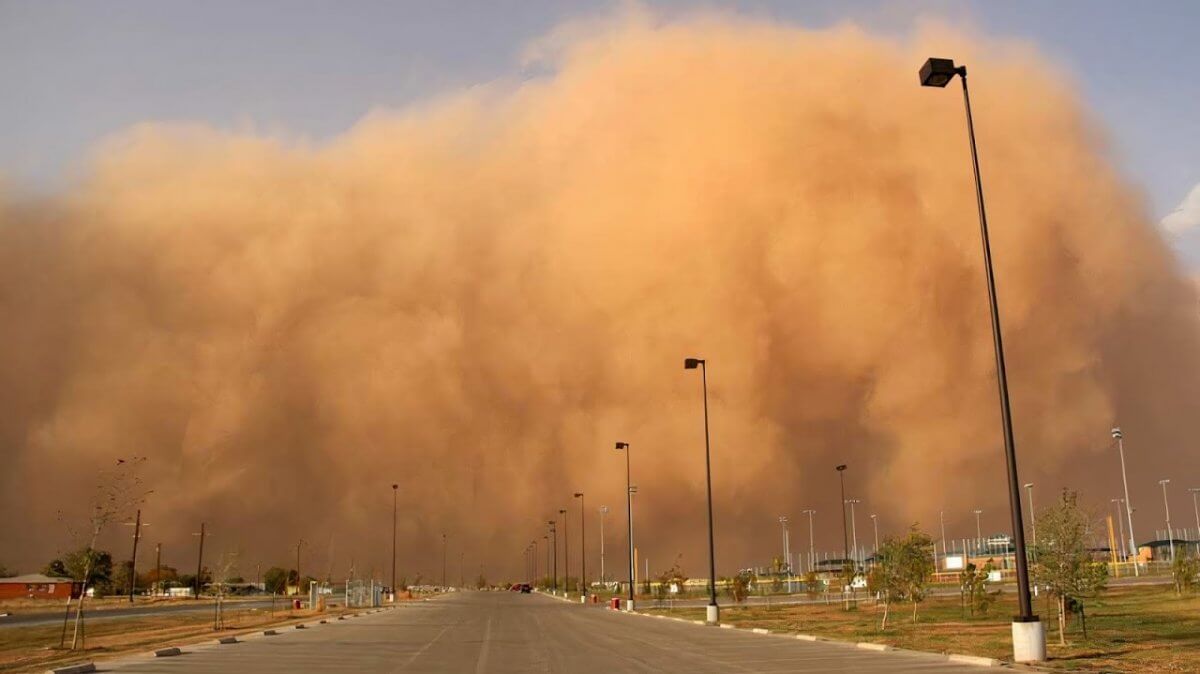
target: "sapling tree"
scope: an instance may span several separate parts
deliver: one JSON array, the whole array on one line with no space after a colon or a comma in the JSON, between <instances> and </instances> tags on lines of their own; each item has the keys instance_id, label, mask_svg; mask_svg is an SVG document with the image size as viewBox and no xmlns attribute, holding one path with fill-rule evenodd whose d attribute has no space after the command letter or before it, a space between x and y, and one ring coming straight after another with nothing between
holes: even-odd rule
<instances>
[{"instance_id":1,"label":"sapling tree","mask_svg":"<svg viewBox=\"0 0 1200 674\"><path fill-rule=\"evenodd\" d=\"M1068 608L1072 607L1079 611L1083 639L1087 638L1084 600L1094 597L1105 589L1108 571L1105 564L1092 559L1086 544L1093 527L1093 518L1079 506L1076 492L1064 490L1058 502L1037 514L1038 542L1034 549L1033 581L1046 589L1056 601L1058 618L1060 644L1065 645L1065 626L1068 616Z\"/></svg>"}]
</instances>

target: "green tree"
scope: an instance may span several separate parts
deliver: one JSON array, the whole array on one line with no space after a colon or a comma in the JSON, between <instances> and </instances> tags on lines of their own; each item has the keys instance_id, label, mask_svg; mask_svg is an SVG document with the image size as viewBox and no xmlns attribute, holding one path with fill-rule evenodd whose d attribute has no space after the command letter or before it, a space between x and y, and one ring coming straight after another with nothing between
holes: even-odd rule
<instances>
[{"instance_id":1,"label":"green tree","mask_svg":"<svg viewBox=\"0 0 1200 674\"><path fill-rule=\"evenodd\" d=\"M42 574L52 577L61 578L72 577L70 573L67 569L62 559L53 559L42 570Z\"/></svg>"},{"instance_id":2,"label":"green tree","mask_svg":"<svg viewBox=\"0 0 1200 674\"><path fill-rule=\"evenodd\" d=\"M263 575L263 580L266 592L282 594L286 591L287 582L290 575L289 571L280 567L272 566L265 571Z\"/></svg>"},{"instance_id":3,"label":"green tree","mask_svg":"<svg viewBox=\"0 0 1200 674\"><path fill-rule=\"evenodd\" d=\"M1057 601L1060 644L1065 645L1065 628L1069 607L1079 611L1083 638L1087 638L1083 599L1093 598L1106 588L1107 566L1092 559L1086 545L1093 526L1093 518L1079 506L1076 492L1064 490L1058 503L1043 510L1037 516L1039 535L1034 555L1033 581L1046 588Z\"/></svg>"},{"instance_id":4,"label":"green tree","mask_svg":"<svg viewBox=\"0 0 1200 674\"><path fill-rule=\"evenodd\" d=\"M64 568L67 576L75 580L84 581L88 584L96 587L97 594L108 591L112 583L113 563L111 554L106 551L85 547L69 553L63 559Z\"/></svg>"},{"instance_id":5,"label":"green tree","mask_svg":"<svg viewBox=\"0 0 1200 674\"><path fill-rule=\"evenodd\" d=\"M1181 595L1195 591L1198 584L1200 573L1200 559L1188 553L1187 548L1179 548L1175 559L1172 563L1172 573L1174 584L1177 594Z\"/></svg>"},{"instance_id":6,"label":"green tree","mask_svg":"<svg viewBox=\"0 0 1200 674\"><path fill-rule=\"evenodd\" d=\"M919 604L924 600L928 584L934 570L931 553L932 539L913 526L904 538L887 537L876 555L877 562L868 575L868 588L884 601L884 613L880 628L885 629L892 602L909 601L912 606L912 621L917 621Z\"/></svg>"},{"instance_id":7,"label":"green tree","mask_svg":"<svg viewBox=\"0 0 1200 674\"><path fill-rule=\"evenodd\" d=\"M809 570L805 576L804 579L805 592L809 599L815 599L818 595L822 584L815 571Z\"/></svg>"}]
</instances>

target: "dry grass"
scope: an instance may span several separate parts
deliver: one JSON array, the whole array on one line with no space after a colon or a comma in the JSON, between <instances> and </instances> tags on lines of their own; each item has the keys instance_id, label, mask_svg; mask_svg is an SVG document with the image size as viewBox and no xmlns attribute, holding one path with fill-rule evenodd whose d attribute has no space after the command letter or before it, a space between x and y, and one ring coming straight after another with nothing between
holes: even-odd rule
<instances>
[{"instance_id":1,"label":"dry grass","mask_svg":"<svg viewBox=\"0 0 1200 674\"><path fill-rule=\"evenodd\" d=\"M1155 587L1113 590L1087 605L1088 640L1083 639L1077 621L1068 626L1065 646L1060 646L1053 611L1041 600L1034 606L1046 622L1050 668L1072 671L1101 672L1200 672L1200 597L1177 598L1169 588ZM842 640L879 642L913 650L980 655L1006 660L1011 656L1010 616L1016 613L1015 597L1010 594L993 606L987 617L964 617L957 599L932 599L921 605L918 623L912 623L908 606L893 606L887 631L878 630L882 608L861 601L857 610L843 611L839 604L762 607L723 607L721 620L742 627L762 627L776 631L814 634ZM653 611L697 619L703 617L703 607L670 611L657 609Z\"/></svg>"},{"instance_id":2,"label":"dry grass","mask_svg":"<svg viewBox=\"0 0 1200 674\"><path fill-rule=\"evenodd\" d=\"M269 610L225 608L225 629L219 632L213 630L213 615L208 612L104 620L87 623L86 650L69 651L57 648L62 632L62 625L17 626L0 629L0 670L21 672L42 671L52 666L111 657L123 654L142 652L167 645L179 645L214 639L272 625L286 624L314 617L317 612L280 610L273 615ZM321 617L337 616L342 610L334 609L322 613ZM67 641L69 645L71 633L68 628Z\"/></svg>"}]
</instances>

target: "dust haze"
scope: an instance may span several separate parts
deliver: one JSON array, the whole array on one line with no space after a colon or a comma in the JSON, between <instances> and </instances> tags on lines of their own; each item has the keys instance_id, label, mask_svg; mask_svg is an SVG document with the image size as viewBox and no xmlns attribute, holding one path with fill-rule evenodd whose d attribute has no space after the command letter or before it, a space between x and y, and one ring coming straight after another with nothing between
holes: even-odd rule
<instances>
[{"instance_id":1,"label":"dust haze","mask_svg":"<svg viewBox=\"0 0 1200 674\"><path fill-rule=\"evenodd\" d=\"M699 373L682 368L685 356L708 358L719 571L764 561L778 549L778 515L793 517L793 549L808 549L801 509L816 508L818 549L841 550L835 463L848 463L848 496L860 499L859 534L876 512L885 533L917 521L933 532L944 509L951 536L973 536L973 508L983 508L985 529L1009 530L992 349L961 92L918 87L917 69L927 55L950 56L969 65L1007 348L1022 480L1037 482L1043 504L1066 485L1101 507L1118 494L1120 476L1108 431L1115 422L1125 429L1138 528L1148 536L1159 520L1156 479L1200 480L1200 326L1196 295L1066 76L1048 70L1034 48L930 25L903 39L879 37L850 25L818 30L706 14L665 22L636 14L552 33L509 78L427 100L403 110L377 110L329 142L179 123L145 123L98 145L71 187L51 199L0 192L0 490L0 559L27 572L74 545L62 520L83 519L97 471L128 455L146 456L145 546L162 541L165 561L189 569L200 521L208 523L212 555L238 550L245 576L255 564L288 564L303 536L306 572L390 574L391 483L399 483L399 573L440 577L442 531L448 534L451 579L464 559L467 576L517 577L524 549L558 508L571 507L572 569L578 565L578 490L587 494L590 575L597 575L597 507L607 504L608 575L624 565L624 460L612 443L631 442L639 548L656 573L681 556L686 572L705 573L704 447ZM115 526L105 544L123 559L130 531Z\"/></svg>"}]
</instances>

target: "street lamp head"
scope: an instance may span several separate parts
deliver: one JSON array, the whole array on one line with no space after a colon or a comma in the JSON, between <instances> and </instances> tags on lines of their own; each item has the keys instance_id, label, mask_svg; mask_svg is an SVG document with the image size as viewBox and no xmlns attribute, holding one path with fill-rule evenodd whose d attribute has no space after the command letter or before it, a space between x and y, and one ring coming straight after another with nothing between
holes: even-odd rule
<instances>
[{"instance_id":1,"label":"street lamp head","mask_svg":"<svg viewBox=\"0 0 1200 674\"><path fill-rule=\"evenodd\" d=\"M1160 485L1164 485L1169 483L1171 479L1162 479L1158 481Z\"/></svg>"},{"instance_id":2,"label":"street lamp head","mask_svg":"<svg viewBox=\"0 0 1200 674\"><path fill-rule=\"evenodd\" d=\"M919 71L921 86L944 88L957 73L965 76L965 67L956 67L952 59L936 58L930 57Z\"/></svg>"},{"instance_id":3,"label":"street lamp head","mask_svg":"<svg viewBox=\"0 0 1200 674\"><path fill-rule=\"evenodd\" d=\"M1119 427L1115 427L1111 429L1111 434L1114 439L1120 439L1123 437L1121 429Z\"/></svg>"},{"instance_id":4,"label":"street lamp head","mask_svg":"<svg viewBox=\"0 0 1200 674\"><path fill-rule=\"evenodd\" d=\"M685 358L685 369L695 369L701 365L705 363L704 359L692 358Z\"/></svg>"},{"instance_id":5,"label":"street lamp head","mask_svg":"<svg viewBox=\"0 0 1200 674\"><path fill-rule=\"evenodd\" d=\"M566 514L568 510L564 509L560 509L558 510L559 514Z\"/></svg>"},{"instance_id":6,"label":"street lamp head","mask_svg":"<svg viewBox=\"0 0 1200 674\"><path fill-rule=\"evenodd\" d=\"M615 443L615 449L620 450L624 449L628 449L629 446L628 443L619 441Z\"/></svg>"},{"instance_id":7,"label":"street lamp head","mask_svg":"<svg viewBox=\"0 0 1200 674\"><path fill-rule=\"evenodd\" d=\"M843 464L841 465L836 466L836 470L840 472L845 470L847 469L847 465Z\"/></svg>"},{"instance_id":8,"label":"street lamp head","mask_svg":"<svg viewBox=\"0 0 1200 674\"><path fill-rule=\"evenodd\" d=\"M1030 482L1031 483L1025 483L1023 488L1030 489L1034 486L1034 483Z\"/></svg>"},{"instance_id":9,"label":"street lamp head","mask_svg":"<svg viewBox=\"0 0 1200 674\"><path fill-rule=\"evenodd\" d=\"M580 498L584 496L585 495L581 492L575 492L573 496L576 498Z\"/></svg>"},{"instance_id":10,"label":"street lamp head","mask_svg":"<svg viewBox=\"0 0 1200 674\"><path fill-rule=\"evenodd\" d=\"M393 484L392 487L393 490L397 490L398 488L398 484Z\"/></svg>"}]
</instances>

